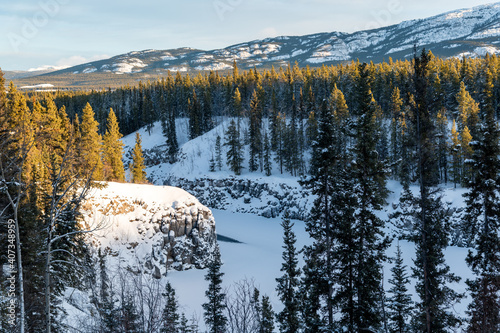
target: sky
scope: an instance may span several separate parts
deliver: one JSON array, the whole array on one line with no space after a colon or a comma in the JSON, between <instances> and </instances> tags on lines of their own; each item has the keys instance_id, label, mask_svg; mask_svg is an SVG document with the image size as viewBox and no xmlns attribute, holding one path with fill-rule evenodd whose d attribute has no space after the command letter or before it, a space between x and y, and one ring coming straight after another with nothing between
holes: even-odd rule
<instances>
[{"instance_id":1,"label":"sky","mask_svg":"<svg viewBox=\"0 0 500 333\"><path fill-rule=\"evenodd\" d=\"M84 0L0 0L0 69L5 70L31 70L54 66L62 68L110 57L128 52L149 49L171 49L183 47L211 50L257 39L286 35L302 35L334 31L351 32L396 24L406 20L430 17L448 11L494 2L481 0L418 0L238 0Z\"/></svg>"}]
</instances>

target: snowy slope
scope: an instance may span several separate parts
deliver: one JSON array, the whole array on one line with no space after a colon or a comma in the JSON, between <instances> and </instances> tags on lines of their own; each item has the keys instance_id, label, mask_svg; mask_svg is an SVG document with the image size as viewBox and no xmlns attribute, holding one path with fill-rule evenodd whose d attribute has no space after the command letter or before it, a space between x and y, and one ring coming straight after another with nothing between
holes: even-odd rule
<instances>
[{"instance_id":1,"label":"snowy slope","mask_svg":"<svg viewBox=\"0 0 500 333\"><path fill-rule=\"evenodd\" d=\"M208 202L213 214L208 213L207 223L216 222L218 235L232 238L240 243L218 241L223 259L224 285L231 295L234 284L244 279L252 280L262 293L270 296L273 308L278 311L282 308L275 290L276 286L275 278L280 276L282 245L282 230L280 224L279 209L295 209L307 212L311 207L313 198L302 192L296 178L286 174L280 175L275 165L272 177L265 177L261 172L249 173L246 169L241 176L235 177L224 165L222 171L214 173L209 172L209 163L215 144L216 137L223 134L230 120L226 119L211 131L194 140L187 141L187 131L178 131L181 146L180 161L173 165L166 163L147 168L148 174L157 185L182 179L184 185L197 184L188 191L201 196L197 199L180 189L160 186L120 184L111 183L108 188L94 192L91 200L100 208L86 211L87 216L110 216L111 230L96 235L95 242L103 247L108 247L114 255L110 260L112 267L117 268L127 264L136 272L143 271L150 277L154 272L154 266L161 268L159 284L161 289L169 280L176 290L184 313L189 317L195 316L203 330L202 306L207 283L204 279L205 270L169 271L165 277L161 255L149 265L144 264L150 259L149 253L159 253L154 248L156 242L161 240L155 238L161 211L173 209L175 200L180 203L181 210L192 209L192 204L201 211L199 201ZM446 260L452 271L462 278L461 282L449 285L457 292L466 292L465 279L473 277L465 262L468 249L451 246L445 251ZM73 290L67 292L66 308L70 314L69 319L73 326L86 319L88 314L77 309L72 303L84 308L83 304L88 303L88 296ZM150 134L144 129L140 130L143 140L143 146L149 149L161 148L164 143L159 123L155 125ZM387 222L389 214L394 210L393 204L398 202L402 187L398 182L388 181L388 187L391 192L384 210L377 214ZM463 194L465 189L443 186L443 200L453 208L464 207ZM415 258L414 244L400 240L404 259L409 274ZM294 221L298 249L311 242L306 231L304 221ZM460 316L464 316L470 298L452 307ZM391 263L384 264L384 288L390 289L389 283ZM119 198L137 205L132 212L120 208ZM264 206L276 207L277 211L266 218L261 216ZM397 232L391 223L386 224L386 234L395 236ZM122 139L129 149L133 143L134 133ZM387 251L387 256L394 256L397 239ZM411 280L410 292L417 301L414 289L415 281ZM187 126L186 119L177 119L177 126ZM212 198L213 193L227 193L224 197ZM110 209L114 214L105 214L103 209ZM124 214L116 216L116 210L124 210Z\"/></svg>"},{"instance_id":2,"label":"snowy slope","mask_svg":"<svg viewBox=\"0 0 500 333\"><path fill-rule=\"evenodd\" d=\"M378 62L388 58L401 59L412 57L414 44L421 48L431 49L434 54L441 57L482 56L486 53L500 54L500 2L466 9L462 9L423 19L417 19L382 28L351 33L336 32L299 36L285 36L242 43L222 49L204 51L188 48L183 48L172 50L148 50L131 52L108 59L81 65L60 71L51 74L70 73L74 74L91 73L113 73L117 74L138 73L147 73L160 74L168 71L177 72L219 70L231 70L236 59L240 68L269 67L273 65L278 67L297 62L302 66L321 66L359 59L366 62L371 61Z\"/></svg>"}]
</instances>

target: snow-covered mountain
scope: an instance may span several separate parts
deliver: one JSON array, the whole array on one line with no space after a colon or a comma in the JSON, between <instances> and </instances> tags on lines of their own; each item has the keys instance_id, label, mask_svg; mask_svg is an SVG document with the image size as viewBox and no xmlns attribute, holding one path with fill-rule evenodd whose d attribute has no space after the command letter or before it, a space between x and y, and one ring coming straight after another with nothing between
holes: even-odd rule
<instances>
[{"instance_id":1,"label":"snow-covered mountain","mask_svg":"<svg viewBox=\"0 0 500 333\"><path fill-rule=\"evenodd\" d=\"M354 60L379 62L390 57L394 59L404 59L412 56L414 45L432 50L435 55L442 57L483 56L487 53L500 55L500 2L450 12L424 19L405 21L399 24L381 28L351 33L334 32L300 36L284 36L243 43L216 50L206 51L189 48L182 48L171 50L148 50L124 54L105 60L97 61L73 67L53 73L113 73L117 74L136 73L161 74L169 70L173 72L183 72L205 70L225 70L232 69L235 59L240 68L245 68L278 66L297 63L302 66L313 66L335 64L340 62Z\"/></svg>"}]
</instances>

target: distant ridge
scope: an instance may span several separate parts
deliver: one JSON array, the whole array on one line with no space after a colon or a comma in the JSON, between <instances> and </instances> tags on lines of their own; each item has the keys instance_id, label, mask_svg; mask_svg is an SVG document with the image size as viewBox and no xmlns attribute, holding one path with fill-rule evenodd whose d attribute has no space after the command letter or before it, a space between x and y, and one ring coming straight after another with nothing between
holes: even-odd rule
<instances>
[{"instance_id":1,"label":"distant ridge","mask_svg":"<svg viewBox=\"0 0 500 333\"><path fill-rule=\"evenodd\" d=\"M96 61L47 74L45 76L64 74L107 73L122 74L137 73L152 74L164 74L168 71L179 72L227 70L232 69L235 60L240 68L258 68L284 65L297 63L302 66L320 66L355 60L380 62L389 58L404 59L412 56L414 44L431 50L436 55L442 57L483 56L487 54L500 54L500 2L445 13L428 18L406 21L399 24L381 28L351 33L334 32L300 36L284 36L253 41L230 46L226 48L208 51L186 48L167 50L148 50L131 52L104 60Z\"/></svg>"}]
</instances>

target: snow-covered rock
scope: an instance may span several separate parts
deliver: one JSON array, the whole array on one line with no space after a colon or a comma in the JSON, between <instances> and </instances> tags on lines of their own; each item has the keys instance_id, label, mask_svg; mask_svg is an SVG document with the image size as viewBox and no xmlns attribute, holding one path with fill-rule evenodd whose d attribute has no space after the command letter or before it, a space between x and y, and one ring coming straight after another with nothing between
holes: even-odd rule
<instances>
[{"instance_id":1,"label":"snow-covered rock","mask_svg":"<svg viewBox=\"0 0 500 333\"><path fill-rule=\"evenodd\" d=\"M107 183L107 187L100 189L94 189L82 206L81 212L85 223L91 225L104 224L103 228L92 233L88 240L94 247L106 250L114 256L123 259L131 270L135 272L148 272L158 278L170 269L181 270L192 268L204 268L208 264L216 244L215 222L211 211L190 194L183 190L175 187L120 183Z\"/></svg>"}]
</instances>

